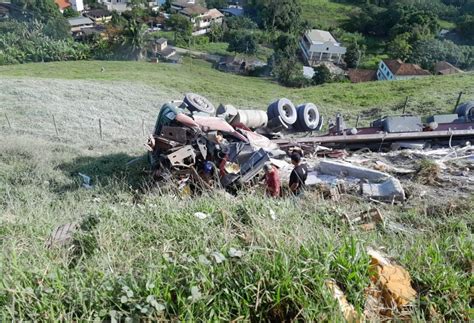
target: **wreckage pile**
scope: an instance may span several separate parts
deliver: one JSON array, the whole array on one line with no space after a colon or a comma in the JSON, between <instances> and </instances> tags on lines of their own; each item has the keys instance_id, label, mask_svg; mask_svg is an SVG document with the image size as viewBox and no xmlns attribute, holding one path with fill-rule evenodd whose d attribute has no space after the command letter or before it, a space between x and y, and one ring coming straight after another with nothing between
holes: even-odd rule
<instances>
[{"instance_id":1,"label":"wreckage pile","mask_svg":"<svg viewBox=\"0 0 474 323\"><path fill-rule=\"evenodd\" d=\"M289 153L296 150L306 157L310 171L306 182L308 186L325 184L332 198L342 191L354 190L371 199L388 202L405 201L406 195L400 181L380 167L365 167L352 158L345 161L331 160L327 158L340 159L348 156L347 150L380 147L387 142L391 150L403 148L423 149L427 143L419 138L434 138L437 145L447 138L450 145L455 142L467 144L469 139L474 139L474 104L461 104L453 115L439 115L428 117L428 124L422 124L420 117L408 115L385 117L374 121L369 128L347 128L339 114L330 126L327 135L294 138L291 134L299 132L310 133L321 130L324 122L316 106L310 102L296 107L290 100L283 98L271 103L266 111L237 109L231 105L221 105L216 109L210 101L199 95L189 92L182 101L173 101L164 105L160 110L153 133L146 144L153 176L157 181L174 179L180 188L185 188L190 191L206 189L223 188L233 193L244 185L254 183L266 163L270 163L277 167L283 182L288 180L292 167L287 160ZM469 154L470 149L464 149L465 154ZM314 157L329 157L322 160Z\"/></svg>"},{"instance_id":2,"label":"wreckage pile","mask_svg":"<svg viewBox=\"0 0 474 323\"><path fill-rule=\"evenodd\" d=\"M321 129L323 121L315 104L307 103L296 107L287 99L280 99L270 105L267 112L256 110L239 110L230 105L220 105L217 110L206 98L196 94L190 93L185 95L184 101L174 101L163 106L156 121L155 128L146 145L153 174L156 179L167 179L174 174L182 184L188 182L206 188L221 186L225 188L235 188L242 184L251 182L267 162L274 158L286 157L286 152L281 149L267 137L283 130L290 132L317 131ZM258 129L259 133L251 129Z\"/></svg>"}]
</instances>

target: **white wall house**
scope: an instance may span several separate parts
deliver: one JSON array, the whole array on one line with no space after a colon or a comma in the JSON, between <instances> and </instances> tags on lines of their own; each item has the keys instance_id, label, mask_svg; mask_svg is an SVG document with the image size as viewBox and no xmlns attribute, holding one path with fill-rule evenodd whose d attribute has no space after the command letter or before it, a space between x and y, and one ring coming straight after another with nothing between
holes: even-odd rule
<instances>
[{"instance_id":1,"label":"white wall house","mask_svg":"<svg viewBox=\"0 0 474 323\"><path fill-rule=\"evenodd\" d=\"M341 45L328 31L314 29L306 32L300 40L300 46L303 52L304 57L309 66L315 66L322 62L328 62L341 63L342 57L346 52L346 48Z\"/></svg>"},{"instance_id":2,"label":"white wall house","mask_svg":"<svg viewBox=\"0 0 474 323\"><path fill-rule=\"evenodd\" d=\"M396 60L384 60L380 62L377 72L377 80L403 80L422 77L432 75L429 71L422 69L419 65L415 64L405 63L398 59Z\"/></svg>"},{"instance_id":3,"label":"white wall house","mask_svg":"<svg viewBox=\"0 0 474 323\"><path fill-rule=\"evenodd\" d=\"M84 7L83 0L70 0L70 2L72 6L73 9L78 12L82 12L84 9Z\"/></svg>"},{"instance_id":4,"label":"white wall house","mask_svg":"<svg viewBox=\"0 0 474 323\"><path fill-rule=\"evenodd\" d=\"M224 15L220 11L216 9L207 9L203 7L196 5L190 5L179 11L180 14L185 16L192 22L193 26L193 35L202 35L208 33L212 25L215 24L222 25Z\"/></svg>"}]
</instances>

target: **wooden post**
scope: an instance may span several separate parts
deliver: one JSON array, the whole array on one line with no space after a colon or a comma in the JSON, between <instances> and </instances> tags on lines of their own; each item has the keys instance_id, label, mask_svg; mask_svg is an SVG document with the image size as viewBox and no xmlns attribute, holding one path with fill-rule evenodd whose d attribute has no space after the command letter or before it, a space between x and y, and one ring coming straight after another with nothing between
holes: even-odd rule
<instances>
[{"instance_id":1,"label":"wooden post","mask_svg":"<svg viewBox=\"0 0 474 323\"><path fill-rule=\"evenodd\" d=\"M142 131L142 135L145 136L145 129L144 120L142 117L142 125L141 123Z\"/></svg>"},{"instance_id":2,"label":"wooden post","mask_svg":"<svg viewBox=\"0 0 474 323\"><path fill-rule=\"evenodd\" d=\"M99 119L99 129L100 139L103 140L102 126L102 122L100 118Z\"/></svg>"},{"instance_id":3,"label":"wooden post","mask_svg":"<svg viewBox=\"0 0 474 323\"><path fill-rule=\"evenodd\" d=\"M460 102L461 98L463 94L463 92L461 91L458 96L455 107L454 108L455 111L458 106Z\"/></svg>"},{"instance_id":4,"label":"wooden post","mask_svg":"<svg viewBox=\"0 0 474 323\"><path fill-rule=\"evenodd\" d=\"M52 113L52 118L55 129L56 135L59 136L59 134L57 126L55 119L54 113L53 115Z\"/></svg>"},{"instance_id":5,"label":"wooden post","mask_svg":"<svg viewBox=\"0 0 474 323\"><path fill-rule=\"evenodd\" d=\"M404 104L402 115L406 114L405 113L409 98L409 96L407 96Z\"/></svg>"},{"instance_id":6,"label":"wooden post","mask_svg":"<svg viewBox=\"0 0 474 323\"><path fill-rule=\"evenodd\" d=\"M356 128L358 128L359 121L360 119L360 115L358 115L356 121L355 129Z\"/></svg>"},{"instance_id":7,"label":"wooden post","mask_svg":"<svg viewBox=\"0 0 474 323\"><path fill-rule=\"evenodd\" d=\"M8 124L9 128L12 129L12 127L9 119L6 113L4 114Z\"/></svg>"}]
</instances>

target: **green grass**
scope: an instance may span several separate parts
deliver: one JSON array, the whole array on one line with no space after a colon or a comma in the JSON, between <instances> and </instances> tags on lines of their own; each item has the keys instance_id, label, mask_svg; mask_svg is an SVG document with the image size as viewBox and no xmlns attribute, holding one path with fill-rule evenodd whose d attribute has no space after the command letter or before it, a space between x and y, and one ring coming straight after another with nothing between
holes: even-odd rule
<instances>
[{"instance_id":1,"label":"green grass","mask_svg":"<svg viewBox=\"0 0 474 323\"><path fill-rule=\"evenodd\" d=\"M292 320L313 321L343 321L337 304L324 286L325 279L334 279L358 311L363 311L369 275L367 247L381 247L409 272L418 295L413 307L412 320L469 320L472 281L474 200L434 201L413 196L406 205L375 205L355 196L346 196L338 203L320 200L317 193L309 193L302 201L266 199L259 189L245 191L233 199L219 192L188 198L150 182L145 160L127 166L128 161L144 155L139 118L146 116L152 124L160 103L188 90L208 95L214 101L264 109L272 99L287 95L296 102L313 101L321 104L325 114L339 110L351 116L359 111L378 108L387 113L409 94L413 96L411 108L421 112L433 108L446 112L454 104L456 92L463 90L472 98L473 76L437 77L414 81L361 84L335 84L298 90L283 88L269 81L220 73L197 61L188 61L183 65L175 65L123 62L80 62L0 66L2 109L14 124L11 130L3 119L0 126L0 321L102 321L114 318L119 320L242 321ZM87 219L98 219L98 224L74 236L75 253L60 248L46 249L43 244L56 225ZM345 214L353 215L375 206L379 207L387 221L402 224L406 230L398 231L384 225L371 232L350 229L343 219ZM92 176L95 188L89 191L81 187L79 172ZM104 119L105 140L98 140L97 119ZM244 252L241 258L230 258L230 247ZM221 252L227 260L216 264L212 252ZM200 221L193 214L198 211L210 214L209 218ZM59 136L55 135L51 119L53 113L59 126ZM272 219L270 209L277 215Z\"/></svg>"},{"instance_id":2,"label":"green grass","mask_svg":"<svg viewBox=\"0 0 474 323\"><path fill-rule=\"evenodd\" d=\"M442 318L457 321L468 318L471 268L473 258L472 219L472 201L464 201L454 212L440 205L435 214L426 214L427 208L433 205L432 201L419 201L406 206L379 206L388 220L404 224L416 233L397 232L382 227L373 232L351 231L342 219L344 213L353 214L371 206L349 197L337 204L317 200L317 195L309 195L301 201L265 199L259 192L244 193L235 199L216 194L188 199L150 189L140 189L139 181L148 182L143 163L125 167L126 160L140 154L139 150L102 144L83 150L69 144L27 136L5 135L0 138L0 203L2 207L0 234L0 320L5 321L48 321L55 320L76 321L117 319L198 321L273 320L342 321L338 307L324 286L325 279L334 279L359 311L364 309L364 291L369 282L367 247L384 247L392 257L409 271L418 294L412 315L414 319L434 320L432 308ZM55 226L92 216L100 221L91 230L75 235L75 242L83 252L72 254L61 248L45 249L44 242ZM96 186L94 190L81 189L77 171L92 175ZM243 258L230 258L230 248L244 251ZM213 252L221 252L227 259L219 264L214 261ZM199 210L212 216L202 221L192 215ZM270 217L270 209L276 213L276 221Z\"/></svg>"},{"instance_id":3,"label":"green grass","mask_svg":"<svg viewBox=\"0 0 474 323\"><path fill-rule=\"evenodd\" d=\"M337 27L342 23L348 18L348 14L355 8L353 5L341 3L334 2L330 0L302 0L303 16L306 19L313 25L323 29L327 29L331 27Z\"/></svg>"},{"instance_id":4,"label":"green grass","mask_svg":"<svg viewBox=\"0 0 474 323\"><path fill-rule=\"evenodd\" d=\"M29 64L0 67L0 77L26 77L130 82L148 85L163 91L178 92L183 93L193 91L209 97L216 105L220 103L233 104L239 107L248 108L266 109L267 105L277 98L288 97L296 104L311 102L318 104L323 115L329 117L340 111L350 120L354 120L360 112L373 118L374 110L379 114L389 114L400 113L400 106L405 100L406 96L410 96L408 112L426 114L452 112L459 91L464 91L464 100L474 99L474 76L471 72L459 75L440 77L429 77L416 80L389 82L374 82L358 84L340 83L301 89L291 89L283 87L268 79L245 77L221 72L210 68L210 64L197 60L186 60L183 65L101 61L63 62L40 64ZM101 72L101 67L105 67L105 72Z\"/></svg>"}]
</instances>

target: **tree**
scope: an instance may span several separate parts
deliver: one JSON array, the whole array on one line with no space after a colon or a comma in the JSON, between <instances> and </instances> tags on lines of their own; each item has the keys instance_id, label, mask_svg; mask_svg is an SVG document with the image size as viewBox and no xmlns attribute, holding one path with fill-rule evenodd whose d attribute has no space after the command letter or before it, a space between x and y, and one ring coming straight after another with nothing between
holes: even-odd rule
<instances>
[{"instance_id":1,"label":"tree","mask_svg":"<svg viewBox=\"0 0 474 323\"><path fill-rule=\"evenodd\" d=\"M24 11L14 10L12 12L12 18L22 21L30 21L28 22L39 21L47 27L43 30L47 35L56 39L70 39L70 26L59 10L54 0L12 0L11 2L13 6L21 7Z\"/></svg>"},{"instance_id":2,"label":"tree","mask_svg":"<svg viewBox=\"0 0 474 323\"><path fill-rule=\"evenodd\" d=\"M254 21L247 17L243 16L234 16L236 17L231 17L225 20L225 24L228 29L233 30L251 29L255 29L258 27L256 23Z\"/></svg>"},{"instance_id":3,"label":"tree","mask_svg":"<svg viewBox=\"0 0 474 323\"><path fill-rule=\"evenodd\" d=\"M296 33L301 31L302 21L302 8L299 0L248 0L244 7L245 10L257 23L261 27L272 31L277 30L285 32Z\"/></svg>"},{"instance_id":4,"label":"tree","mask_svg":"<svg viewBox=\"0 0 474 323\"><path fill-rule=\"evenodd\" d=\"M166 22L167 26L173 29L175 33L174 34L174 40L177 45L181 44L187 46L189 46L190 41L192 36L193 26L191 22L187 18L182 15L178 14L172 14Z\"/></svg>"},{"instance_id":5,"label":"tree","mask_svg":"<svg viewBox=\"0 0 474 323\"><path fill-rule=\"evenodd\" d=\"M314 68L314 74L312 80L315 85L319 85L330 82L332 77L331 78L331 73L329 69L323 64L320 65Z\"/></svg>"},{"instance_id":6,"label":"tree","mask_svg":"<svg viewBox=\"0 0 474 323\"><path fill-rule=\"evenodd\" d=\"M410 56L412 51L412 47L409 41L411 36L409 33L402 33L404 34L397 35L388 45L388 49L389 55L393 58L399 58L403 60L406 60Z\"/></svg>"},{"instance_id":7,"label":"tree","mask_svg":"<svg viewBox=\"0 0 474 323\"><path fill-rule=\"evenodd\" d=\"M457 25L457 28L461 35L462 35L466 38L472 40L474 40L474 16L472 15L465 15L464 17L463 15Z\"/></svg>"},{"instance_id":8,"label":"tree","mask_svg":"<svg viewBox=\"0 0 474 323\"><path fill-rule=\"evenodd\" d=\"M227 8L228 4L227 0L206 0L206 4L207 8L211 9L214 8L220 9L221 8Z\"/></svg>"},{"instance_id":9,"label":"tree","mask_svg":"<svg viewBox=\"0 0 474 323\"><path fill-rule=\"evenodd\" d=\"M350 44L347 48L347 49L346 53L344 57L344 61L346 62L347 67L352 68L357 68L359 65L361 60L365 53L365 45L360 45L356 42Z\"/></svg>"},{"instance_id":10,"label":"tree","mask_svg":"<svg viewBox=\"0 0 474 323\"><path fill-rule=\"evenodd\" d=\"M258 46L255 35L251 33L242 33L236 32L232 38L229 42L228 51L232 52L236 52L248 54L255 54L257 50L257 46Z\"/></svg>"},{"instance_id":11,"label":"tree","mask_svg":"<svg viewBox=\"0 0 474 323\"><path fill-rule=\"evenodd\" d=\"M139 23L134 20L131 20L128 25L123 32L123 38L122 45L125 46L131 50L132 55L136 60L140 60L144 59L146 52L146 46L149 40L147 36L147 26Z\"/></svg>"},{"instance_id":12,"label":"tree","mask_svg":"<svg viewBox=\"0 0 474 323\"><path fill-rule=\"evenodd\" d=\"M474 67L474 48L471 46L459 46L448 40L442 40L432 39L430 40L424 40L416 42L413 46L413 50L409 60L420 65L426 69L431 69L437 61L446 61L456 66L463 68L470 68Z\"/></svg>"},{"instance_id":13,"label":"tree","mask_svg":"<svg viewBox=\"0 0 474 323\"><path fill-rule=\"evenodd\" d=\"M67 7L63 12L63 16L66 18L78 17L80 15L79 12L75 11L72 7Z\"/></svg>"},{"instance_id":14,"label":"tree","mask_svg":"<svg viewBox=\"0 0 474 323\"><path fill-rule=\"evenodd\" d=\"M221 24L213 23L212 23L208 34L211 41L213 42L217 42L222 40L224 35L224 31L222 26Z\"/></svg>"}]
</instances>

